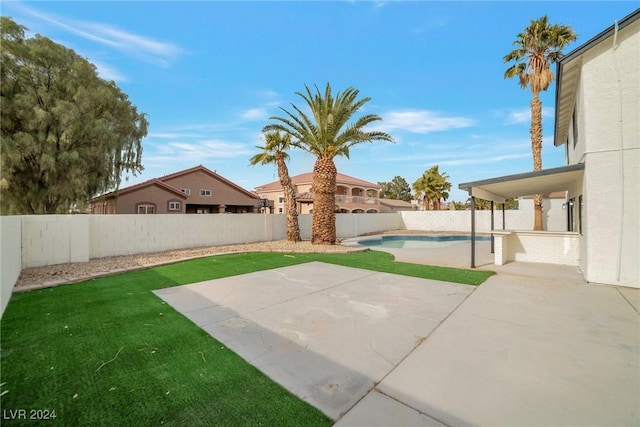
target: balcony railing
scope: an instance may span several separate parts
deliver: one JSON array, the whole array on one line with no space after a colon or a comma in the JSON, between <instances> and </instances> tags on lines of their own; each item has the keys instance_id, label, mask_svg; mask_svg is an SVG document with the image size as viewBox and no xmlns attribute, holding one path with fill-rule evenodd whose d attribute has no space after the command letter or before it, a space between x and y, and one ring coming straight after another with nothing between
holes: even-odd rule
<instances>
[{"instance_id":1,"label":"balcony railing","mask_svg":"<svg viewBox=\"0 0 640 427\"><path fill-rule=\"evenodd\" d=\"M335 198L337 203L356 204L368 204L375 205L379 204L379 199L375 197L356 196L340 195L336 195Z\"/></svg>"}]
</instances>

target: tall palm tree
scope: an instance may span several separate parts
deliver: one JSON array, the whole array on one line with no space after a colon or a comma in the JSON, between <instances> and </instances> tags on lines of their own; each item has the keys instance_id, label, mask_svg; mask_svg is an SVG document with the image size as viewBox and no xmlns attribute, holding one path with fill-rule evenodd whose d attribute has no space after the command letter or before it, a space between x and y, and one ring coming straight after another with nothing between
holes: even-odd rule
<instances>
[{"instance_id":1,"label":"tall palm tree","mask_svg":"<svg viewBox=\"0 0 640 427\"><path fill-rule=\"evenodd\" d=\"M337 170L334 161L335 156L344 156L348 158L350 148L357 144L379 140L394 142L392 136L380 131L364 131L364 127L373 122L383 120L378 115L366 114L350 122L356 112L371 99L367 97L358 99L359 90L351 87L333 97L331 87L328 82L323 95L316 85L316 93L312 93L309 87L305 85L305 93L295 92L307 103L311 116L292 103L293 112L281 108L288 117L270 117L277 122L266 126L263 131L281 131L292 137L291 145L302 149L316 156L313 172L312 187L314 201L312 221L312 244L336 244L335 214L335 198Z\"/></svg>"},{"instance_id":2,"label":"tall palm tree","mask_svg":"<svg viewBox=\"0 0 640 427\"><path fill-rule=\"evenodd\" d=\"M291 146L291 136L287 134L282 134L278 131L264 132L265 141L265 145L255 147L262 151L250 158L250 165L263 164L261 165L275 163L277 167L279 180L283 188L284 196L284 203L287 227L287 240L297 242L301 240L296 203L296 196L295 189L290 178L286 161L290 157L287 153Z\"/></svg>"},{"instance_id":3,"label":"tall palm tree","mask_svg":"<svg viewBox=\"0 0 640 427\"><path fill-rule=\"evenodd\" d=\"M529 87L534 96L531 102L531 125L530 130L533 160L533 171L539 171L542 167L541 153L542 149L542 104L539 97L540 91L546 91L553 80L554 76L549 66L563 56L561 49L577 38L575 33L568 25L550 24L546 15L536 20L532 20L529 26L523 32L519 34L513 43L517 48L504 56L504 63L516 62L504 72L504 78L519 77L519 85L523 88ZM542 195L535 195L534 200L534 230L543 230L542 215Z\"/></svg>"}]
</instances>

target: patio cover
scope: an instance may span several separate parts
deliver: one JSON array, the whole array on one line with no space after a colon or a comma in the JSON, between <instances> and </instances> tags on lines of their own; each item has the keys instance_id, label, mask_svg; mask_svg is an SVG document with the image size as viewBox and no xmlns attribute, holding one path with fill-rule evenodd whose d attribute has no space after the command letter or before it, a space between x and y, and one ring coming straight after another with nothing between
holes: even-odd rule
<instances>
[{"instance_id":1,"label":"patio cover","mask_svg":"<svg viewBox=\"0 0 640 427\"><path fill-rule=\"evenodd\" d=\"M539 171L516 174L459 184L460 189L467 191L472 200L471 207L472 216L471 227L472 239L471 252L471 268L475 268L475 197L494 202L504 203L504 199L536 194L545 194L557 191L574 190L584 171L584 163L579 163L562 167L548 169ZM493 227L493 203L492 205L491 222Z\"/></svg>"},{"instance_id":2,"label":"patio cover","mask_svg":"<svg viewBox=\"0 0 640 427\"><path fill-rule=\"evenodd\" d=\"M557 191L572 189L583 172L584 168L584 163L576 164L533 172L522 173L483 180L459 184L459 188L468 192L470 196L496 202L503 203L505 199L535 194L545 194Z\"/></svg>"}]
</instances>

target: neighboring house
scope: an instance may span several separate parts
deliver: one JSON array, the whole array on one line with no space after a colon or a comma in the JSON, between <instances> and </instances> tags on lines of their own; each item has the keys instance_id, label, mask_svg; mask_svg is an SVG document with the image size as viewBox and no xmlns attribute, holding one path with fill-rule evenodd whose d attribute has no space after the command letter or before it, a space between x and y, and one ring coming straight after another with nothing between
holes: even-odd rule
<instances>
[{"instance_id":1,"label":"neighboring house","mask_svg":"<svg viewBox=\"0 0 640 427\"><path fill-rule=\"evenodd\" d=\"M380 213L390 213L404 211L413 211L417 210L417 206L411 203L402 200L394 199L386 199L382 198L379 200L380 204Z\"/></svg>"},{"instance_id":2,"label":"neighboring house","mask_svg":"<svg viewBox=\"0 0 640 427\"><path fill-rule=\"evenodd\" d=\"M258 211L259 200L257 195L244 189L203 166L199 165L195 167L150 180L96 197L90 201L92 214L149 214L196 213L200 214L219 213L250 213Z\"/></svg>"},{"instance_id":3,"label":"neighboring house","mask_svg":"<svg viewBox=\"0 0 640 427\"><path fill-rule=\"evenodd\" d=\"M500 202L504 198L558 191L567 191L567 232L561 233L523 231L505 232L505 238L496 233L498 239L507 241L507 248L496 246L496 263L507 260L515 252L524 259L533 258L540 262L556 262L562 258L581 269L586 280L591 282L640 288L640 127L640 8L560 59L557 70L554 146L564 146L567 165L563 167L460 184L472 196Z\"/></svg>"},{"instance_id":4,"label":"neighboring house","mask_svg":"<svg viewBox=\"0 0 640 427\"><path fill-rule=\"evenodd\" d=\"M379 197L380 187L376 184L346 175L338 173L336 181L336 205L341 213L380 213L380 201ZM298 212L304 214L313 213L312 173L305 173L291 177L292 182L296 191ZM269 200L273 207L273 213L284 213L284 193L279 180L255 188L256 192L261 198Z\"/></svg>"}]
</instances>

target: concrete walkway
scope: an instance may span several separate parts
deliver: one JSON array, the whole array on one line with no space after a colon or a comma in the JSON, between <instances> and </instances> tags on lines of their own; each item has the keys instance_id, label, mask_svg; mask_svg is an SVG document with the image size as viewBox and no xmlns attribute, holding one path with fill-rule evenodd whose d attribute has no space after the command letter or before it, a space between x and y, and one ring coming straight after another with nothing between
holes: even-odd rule
<instances>
[{"instance_id":1,"label":"concrete walkway","mask_svg":"<svg viewBox=\"0 0 640 427\"><path fill-rule=\"evenodd\" d=\"M585 284L575 268L511 263L478 288L315 262L155 291L157 295L267 375L344 426L442 425L640 425L640 290Z\"/></svg>"}]
</instances>

